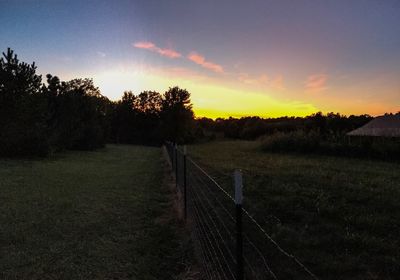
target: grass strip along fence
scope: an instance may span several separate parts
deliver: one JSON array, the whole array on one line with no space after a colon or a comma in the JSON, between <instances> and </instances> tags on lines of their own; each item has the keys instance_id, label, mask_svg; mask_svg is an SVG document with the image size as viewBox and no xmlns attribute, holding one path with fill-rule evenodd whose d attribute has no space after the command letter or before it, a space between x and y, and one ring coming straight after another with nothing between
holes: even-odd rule
<instances>
[{"instance_id":1,"label":"grass strip along fence","mask_svg":"<svg viewBox=\"0 0 400 280\"><path fill-rule=\"evenodd\" d=\"M176 186L179 193L185 221L191 228L203 271L206 279L233 279L238 280L253 279L318 279L318 277L309 270L307 266L294 256L283 249L260 225L246 209L242 207L243 196L242 192L243 186L241 170L233 171L233 185L232 190L224 189L200 166L189 157L186 152L186 147L180 147L168 141L166 147L176 180Z\"/></svg>"}]
</instances>

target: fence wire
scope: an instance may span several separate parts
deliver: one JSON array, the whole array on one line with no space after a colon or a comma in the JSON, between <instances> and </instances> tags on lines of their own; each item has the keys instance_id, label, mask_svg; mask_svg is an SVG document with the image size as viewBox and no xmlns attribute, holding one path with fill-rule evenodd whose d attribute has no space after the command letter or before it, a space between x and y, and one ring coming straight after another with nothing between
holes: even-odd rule
<instances>
[{"instance_id":1,"label":"fence wire","mask_svg":"<svg viewBox=\"0 0 400 280\"><path fill-rule=\"evenodd\" d=\"M182 147L178 147L171 142L165 144L170 159L172 170L175 175L176 183L181 199L187 201L182 203L187 215L187 222L191 227L200 262L206 279L238 279L237 268L237 255L235 205L233 196L216 182L207 172L183 152ZM244 279L318 279L298 258L284 250L253 217L247 210L243 209L242 221L243 225L243 259Z\"/></svg>"}]
</instances>

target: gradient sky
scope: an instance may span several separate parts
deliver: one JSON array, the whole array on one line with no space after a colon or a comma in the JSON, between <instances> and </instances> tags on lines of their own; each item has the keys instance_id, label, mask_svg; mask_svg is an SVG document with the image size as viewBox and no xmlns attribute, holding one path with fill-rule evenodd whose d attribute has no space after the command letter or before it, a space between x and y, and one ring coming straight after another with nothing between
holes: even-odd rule
<instances>
[{"instance_id":1,"label":"gradient sky","mask_svg":"<svg viewBox=\"0 0 400 280\"><path fill-rule=\"evenodd\" d=\"M383 113L400 111L400 1L396 0L318 0L275 1L261 0L212 0L192 1L188 0L98 1L17 0L11 1L0 0L0 51L12 47L23 61L37 63L39 73L57 75L63 80L79 77L91 77L104 95L114 100L119 99L124 90L132 90L136 93L146 90L155 90L163 92L175 84L191 91L196 116L219 117L257 115L268 117L287 115L304 116L318 111L378 115Z\"/></svg>"}]
</instances>

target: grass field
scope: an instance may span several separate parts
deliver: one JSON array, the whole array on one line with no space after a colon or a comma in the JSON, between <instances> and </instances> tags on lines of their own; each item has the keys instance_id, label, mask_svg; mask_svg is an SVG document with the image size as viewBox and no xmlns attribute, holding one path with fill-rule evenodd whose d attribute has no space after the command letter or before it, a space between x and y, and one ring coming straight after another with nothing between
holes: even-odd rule
<instances>
[{"instance_id":1,"label":"grass field","mask_svg":"<svg viewBox=\"0 0 400 280\"><path fill-rule=\"evenodd\" d=\"M234 141L224 141L189 146L189 154L197 161L226 188L232 191L232 173L235 168L242 168L244 176L244 206L249 209L268 231L285 249L298 257L321 279L399 279L400 267L400 165L396 163L341 158L324 156L266 153L260 151L258 142Z\"/></svg>"},{"instance_id":2,"label":"grass field","mask_svg":"<svg viewBox=\"0 0 400 280\"><path fill-rule=\"evenodd\" d=\"M185 244L181 243L180 229L173 217L168 189L163 184L163 167L160 149L135 146L110 146L97 152L73 152L42 160L0 160L0 279L173 279L181 270L181 258L185 252Z\"/></svg>"}]
</instances>

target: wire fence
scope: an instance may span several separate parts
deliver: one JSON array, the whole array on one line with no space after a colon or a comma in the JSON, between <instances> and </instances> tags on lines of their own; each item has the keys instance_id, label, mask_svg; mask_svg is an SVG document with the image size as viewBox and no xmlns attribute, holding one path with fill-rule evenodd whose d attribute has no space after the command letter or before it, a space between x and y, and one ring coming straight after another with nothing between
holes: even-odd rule
<instances>
[{"instance_id":1,"label":"wire fence","mask_svg":"<svg viewBox=\"0 0 400 280\"><path fill-rule=\"evenodd\" d=\"M168 141L166 147L175 177L177 190L180 195L185 220L192 230L194 240L204 275L206 279L233 279L237 280L250 279L318 279L298 258L284 250L253 217L247 210L242 207L242 180L240 171L235 170L233 178L234 193L224 188L201 167L186 154L186 147L179 147Z\"/></svg>"}]
</instances>

